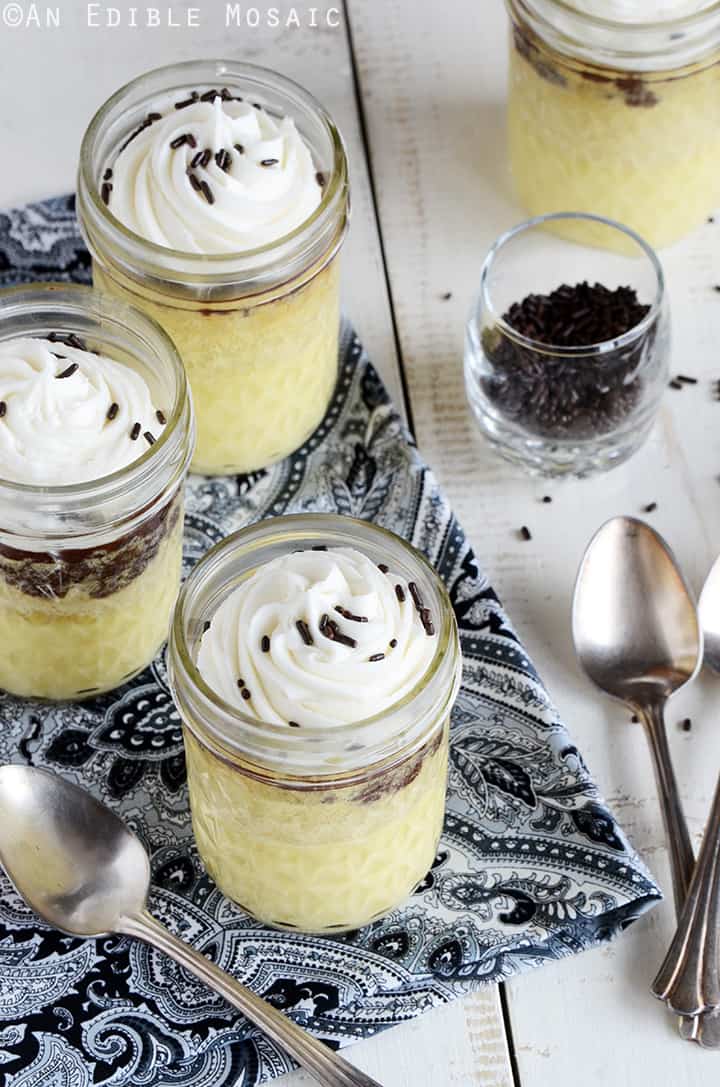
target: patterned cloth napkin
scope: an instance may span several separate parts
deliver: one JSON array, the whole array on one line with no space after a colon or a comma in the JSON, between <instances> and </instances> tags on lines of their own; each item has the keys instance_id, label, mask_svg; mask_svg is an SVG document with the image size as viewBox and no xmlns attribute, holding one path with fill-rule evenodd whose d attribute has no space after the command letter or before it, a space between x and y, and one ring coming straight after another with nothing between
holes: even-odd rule
<instances>
[{"instance_id":1,"label":"patterned cloth napkin","mask_svg":"<svg viewBox=\"0 0 720 1087\"><path fill-rule=\"evenodd\" d=\"M469 989L587 948L614 935L660 897L658 889L599 796L581 755L570 739L431 473L421 460L352 329L344 325L340 354L340 381L326 419L301 451L269 470L226 478L191 478L187 489L186 570L215 542L243 524L270 515L326 510L377 521L409 540L425 553L448 585L461 630L465 679L453 717L450 780L444 836L432 869L410 899L390 917L344 937L322 938L269 930L251 919L219 893L199 862L190 828L180 723L169 693L164 656L118 691L79 705L49 706L0 695L0 760L44 765L84 785L113 807L142 839L152 856L152 909L168 926L332 1046L345 1046L458 997ZM288 1058L218 998L167 958L123 937L80 942L41 925L2 876L0 904L0 1079L10 1087L57 1084L162 1087L253 1087L290 1069ZM64 197L0 215L0 286L43 280L89 281L91 263L78 234L72 198Z\"/></svg>"}]
</instances>

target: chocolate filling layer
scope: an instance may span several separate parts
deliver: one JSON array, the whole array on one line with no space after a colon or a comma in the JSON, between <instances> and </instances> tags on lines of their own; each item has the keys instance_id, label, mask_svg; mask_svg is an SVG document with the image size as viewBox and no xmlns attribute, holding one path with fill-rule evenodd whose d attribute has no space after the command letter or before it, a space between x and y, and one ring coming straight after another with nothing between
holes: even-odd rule
<instances>
[{"instance_id":1,"label":"chocolate filling layer","mask_svg":"<svg viewBox=\"0 0 720 1087\"><path fill-rule=\"evenodd\" d=\"M0 576L12 587L32 597L52 599L65 597L73 587L80 587L88 597L98 599L107 597L123 588L140 575L155 556L163 540L177 524L181 510L181 497L178 493L163 507L151 516L132 532L101 546L83 549L66 548L55 553L18 550L0 541Z\"/></svg>"}]
</instances>

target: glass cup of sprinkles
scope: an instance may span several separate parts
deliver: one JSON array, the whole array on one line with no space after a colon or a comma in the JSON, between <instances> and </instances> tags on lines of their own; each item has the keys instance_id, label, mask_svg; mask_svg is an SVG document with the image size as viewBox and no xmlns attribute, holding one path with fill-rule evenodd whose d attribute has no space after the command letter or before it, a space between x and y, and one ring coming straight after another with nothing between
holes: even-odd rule
<instances>
[{"instance_id":1,"label":"glass cup of sprinkles","mask_svg":"<svg viewBox=\"0 0 720 1087\"><path fill-rule=\"evenodd\" d=\"M49 699L81 699L115 687L148 665L166 638L181 575L183 487L194 445L194 423L184 370L175 349L163 331L143 314L83 287L44 285L3 291L0 300L0 660L0 687L16 695Z\"/></svg>"},{"instance_id":2,"label":"glass cup of sprinkles","mask_svg":"<svg viewBox=\"0 0 720 1087\"><path fill-rule=\"evenodd\" d=\"M179 597L169 644L170 682L183 722L193 828L200 855L219 888L256 918L278 927L319 932L337 932L358 928L389 912L409 894L433 863L444 817L450 712L460 683L461 659L455 616L443 583L424 558L406 542L376 525L337 515L315 514L272 518L236 533L212 549L194 568Z\"/></svg>"},{"instance_id":3,"label":"glass cup of sprinkles","mask_svg":"<svg viewBox=\"0 0 720 1087\"><path fill-rule=\"evenodd\" d=\"M469 317L465 341L465 381L468 400L485 437L501 455L541 474L584 476L620 464L640 447L652 427L668 377L670 326L662 268L654 251L632 230L599 216L563 213L528 220L501 236L490 251L482 268L480 293ZM605 247L590 248L546 232L558 225L582 226L588 222ZM613 236L622 236L622 246L613 243Z\"/></svg>"},{"instance_id":4,"label":"glass cup of sprinkles","mask_svg":"<svg viewBox=\"0 0 720 1087\"><path fill-rule=\"evenodd\" d=\"M87 129L82 145L78 181L78 217L93 258L93 283L108 293L141 307L171 335L188 373L197 417L198 439L193 469L210 474L246 472L267 466L297 449L322 421L336 385L338 357L340 253L349 221L348 168L343 140L331 117L307 91L273 71L239 62L193 61L152 71L127 84L102 106Z\"/></svg>"},{"instance_id":5,"label":"glass cup of sprinkles","mask_svg":"<svg viewBox=\"0 0 720 1087\"><path fill-rule=\"evenodd\" d=\"M530 214L550 213L569 208L601 214L628 224L656 247L671 243L703 222L720 200L720 0L686 0L682 3L651 3L635 0L505 0L511 22L508 121L510 163L518 198ZM553 229L588 243L622 245L623 238L597 232L592 221L554 221Z\"/></svg>"}]
</instances>

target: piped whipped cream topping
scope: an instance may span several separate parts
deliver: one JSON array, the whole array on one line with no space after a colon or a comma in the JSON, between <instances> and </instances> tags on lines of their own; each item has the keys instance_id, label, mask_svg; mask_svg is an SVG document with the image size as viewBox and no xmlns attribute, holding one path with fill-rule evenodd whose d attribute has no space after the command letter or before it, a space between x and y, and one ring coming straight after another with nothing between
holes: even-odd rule
<instances>
[{"instance_id":1,"label":"piped whipped cream topping","mask_svg":"<svg viewBox=\"0 0 720 1087\"><path fill-rule=\"evenodd\" d=\"M53 486L88 482L108 475L136 461L159 436L165 424L165 413L153 405L148 386L142 376L125 364L91 352L80 338L72 334L54 336L50 339L16 338L0 343L0 479L38 486Z\"/></svg>"},{"instance_id":2,"label":"piped whipped cream topping","mask_svg":"<svg viewBox=\"0 0 720 1087\"><path fill-rule=\"evenodd\" d=\"M101 194L113 214L128 228L154 244L189 253L218 254L239 252L266 245L286 235L307 220L320 203L324 178L317 170L310 150L290 117L277 119L264 109L224 91L189 92L182 100L166 99L155 105L154 109L106 167L101 184Z\"/></svg>"},{"instance_id":3,"label":"piped whipped cream topping","mask_svg":"<svg viewBox=\"0 0 720 1087\"><path fill-rule=\"evenodd\" d=\"M281 556L259 567L222 602L202 636L196 664L207 684L224 699L260 720L302 728L348 724L382 712L410 692L427 671L438 647L434 620L415 583L409 582L352 548L306 550Z\"/></svg>"}]
</instances>

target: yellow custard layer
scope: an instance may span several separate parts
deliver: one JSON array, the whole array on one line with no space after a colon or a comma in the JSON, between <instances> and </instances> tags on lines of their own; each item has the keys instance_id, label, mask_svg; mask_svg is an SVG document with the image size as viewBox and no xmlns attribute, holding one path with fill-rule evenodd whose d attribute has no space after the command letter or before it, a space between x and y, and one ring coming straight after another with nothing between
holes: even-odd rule
<instances>
[{"instance_id":1,"label":"yellow custard layer","mask_svg":"<svg viewBox=\"0 0 720 1087\"><path fill-rule=\"evenodd\" d=\"M607 72L605 77L587 78L553 53L536 51L526 41L522 53L512 44L508 111L510 160L517 197L532 215L563 211L586 211L609 217L633 228L655 247L665 246L698 226L720 202L720 62L682 75L651 73L642 83L621 72ZM553 230L585 244L608 244L608 232L590 225L553 224Z\"/></svg>"},{"instance_id":2,"label":"yellow custard layer","mask_svg":"<svg viewBox=\"0 0 720 1087\"><path fill-rule=\"evenodd\" d=\"M88 584L73 585L64 596L37 596L21 591L12 581L12 562L1 561L9 576L0 573L0 687L16 695L57 700L81 698L112 689L148 665L166 639L172 610L180 583L182 548L182 513L180 509L151 559L138 575L109 596L92 596Z\"/></svg>"},{"instance_id":3,"label":"yellow custard layer","mask_svg":"<svg viewBox=\"0 0 720 1087\"><path fill-rule=\"evenodd\" d=\"M339 315L340 265L337 257L303 286L269 302L202 309L167 305L144 296L131 281L114 278L96 260L93 270L94 286L144 310L164 328L176 345L189 377L197 421L197 445L192 469L205 474L245 473L267 466L296 450L320 423L328 407L337 379Z\"/></svg>"},{"instance_id":4,"label":"yellow custard layer","mask_svg":"<svg viewBox=\"0 0 720 1087\"><path fill-rule=\"evenodd\" d=\"M446 724L439 743L434 742L401 765L358 784L312 789L291 788L254 779L206 749L186 727L184 734L193 828L198 849L207 869L222 891L255 917L271 925L313 932L350 930L364 926L401 903L431 867L443 825L447 774L448 732Z\"/></svg>"}]
</instances>

